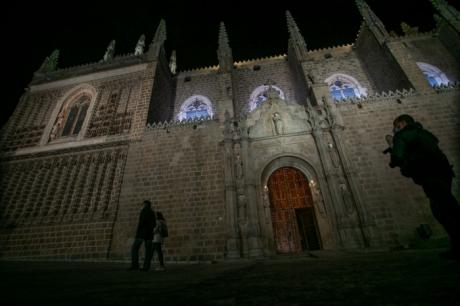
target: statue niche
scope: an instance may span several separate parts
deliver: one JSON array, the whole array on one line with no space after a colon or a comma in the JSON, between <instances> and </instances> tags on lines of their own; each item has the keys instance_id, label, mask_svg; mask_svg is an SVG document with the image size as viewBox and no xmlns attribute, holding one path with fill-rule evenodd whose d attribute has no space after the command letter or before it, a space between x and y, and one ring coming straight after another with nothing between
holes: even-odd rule
<instances>
[{"instance_id":1,"label":"statue niche","mask_svg":"<svg viewBox=\"0 0 460 306\"><path fill-rule=\"evenodd\" d=\"M268 137L278 136L308 131L311 130L310 126L308 122L308 118L303 106L293 103L288 104L286 100L282 99L277 91L269 88L266 93L266 100L254 110L247 115L247 124L249 128L249 134L250 138Z\"/></svg>"}]
</instances>

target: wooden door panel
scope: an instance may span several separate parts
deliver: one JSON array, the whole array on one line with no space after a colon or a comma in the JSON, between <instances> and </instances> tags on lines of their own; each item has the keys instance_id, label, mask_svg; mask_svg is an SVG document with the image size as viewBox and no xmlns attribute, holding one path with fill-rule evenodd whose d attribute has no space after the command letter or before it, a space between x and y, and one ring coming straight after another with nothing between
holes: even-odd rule
<instances>
[{"instance_id":1,"label":"wooden door panel","mask_svg":"<svg viewBox=\"0 0 460 306\"><path fill-rule=\"evenodd\" d=\"M310 208L311 216L314 217L312 198L307 178L297 169L289 167L284 167L275 171L270 177L267 184L269 195L274 237L276 244L277 251L281 253L301 252L307 245L314 244L315 239L310 237L317 235L314 228L309 225L316 224L316 220L311 221L307 215L303 215L299 217L297 211Z\"/></svg>"}]
</instances>

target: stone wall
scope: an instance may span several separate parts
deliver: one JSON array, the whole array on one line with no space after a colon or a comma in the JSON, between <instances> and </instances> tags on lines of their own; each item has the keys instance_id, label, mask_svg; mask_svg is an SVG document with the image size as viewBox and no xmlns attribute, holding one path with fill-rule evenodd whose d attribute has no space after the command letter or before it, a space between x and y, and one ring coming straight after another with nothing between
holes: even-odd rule
<instances>
[{"instance_id":1,"label":"stone wall","mask_svg":"<svg viewBox=\"0 0 460 306\"><path fill-rule=\"evenodd\" d=\"M260 63L248 64L241 65L238 69L234 71L234 79L233 86L235 110L235 114L240 114L248 112L248 106L252 92L258 87L272 82L283 91L287 101L296 102L296 95L294 85L294 77L289 66L285 58L271 61L260 61ZM254 67L259 66L259 69Z\"/></svg>"},{"instance_id":2,"label":"stone wall","mask_svg":"<svg viewBox=\"0 0 460 306\"><path fill-rule=\"evenodd\" d=\"M142 73L133 73L112 77L64 86L60 86L43 89L37 89L33 88L25 93L13 115L2 130L1 137L2 141L1 148L2 152L10 152L15 150L39 145L46 127L50 122L55 120L52 115L61 99L67 94L78 88L83 84L93 87L97 94L93 112L86 115L90 117L89 125L84 137L89 138L104 136L126 134L130 131L132 122L133 113L138 102L140 94Z\"/></svg>"},{"instance_id":3,"label":"stone wall","mask_svg":"<svg viewBox=\"0 0 460 306\"><path fill-rule=\"evenodd\" d=\"M340 53L334 56L330 53L331 58L324 58L317 61L312 65L317 79L316 82L320 83L325 82L326 79L336 73L348 75L356 79L362 87L367 88L367 94L373 94L377 88L372 77L368 73L363 63L354 51L349 47L350 50L346 53Z\"/></svg>"},{"instance_id":4,"label":"stone wall","mask_svg":"<svg viewBox=\"0 0 460 306\"><path fill-rule=\"evenodd\" d=\"M438 68L445 73L448 79L452 82L456 80L460 80L460 65L456 62L455 58L444 46L439 40L432 37L425 39L414 39L413 41L409 41L405 43L409 52L414 60L417 62L423 62L434 66Z\"/></svg>"},{"instance_id":5,"label":"stone wall","mask_svg":"<svg viewBox=\"0 0 460 306\"><path fill-rule=\"evenodd\" d=\"M226 240L225 233L225 196L222 147L220 143L222 132L217 121L205 121L191 124L166 126L147 130L140 141L132 144L129 150L120 201L120 207L115 228L111 258L128 258L143 200L148 199L152 201L154 210L163 212L168 224L169 236L164 243L166 261L212 260L223 258Z\"/></svg>"},{"instance_id":6,"label":"stone wall","mask_svg":"<svg viewBox=\"0 0 460 306\"><path fill-rule=\"evenodd\" d=\"M62 90L46 90L35 93L25 92L21 98L15 111L1 131L1 151L7 152L22 148L31 147L39 144L46 125L50 119L54 106L57 101L62 94Z\"/></svg>"},{"instance_id":7,"label":"stone wall","mask_svg":"<svg viewBox=\"0 0 460 306\"><path fill-rule=\"evenodd\" d=\"M174 114L172 120L177 120L177 116L179 113L184 102L192 96L199 95L207 97L213 103L213 113L215 114L220 111L220 106L218 102L220 97L218 78L216 71L208 71L204 72L196 71L194 72L184 72L177 76L177 88L174 106Z\"/></svg>"},{"instance_id":8,"label":"stone wall","mask_svg":"<svg viewBox=\"0 0 460 306\"><path fill-rule=\"evenodd\" d=\"M16 157L1 160L0 200L2 204L0 212L0 243L2 247L0 251L0 258L24 258L33 257L59 259L105 258L109 247L111 232L117 208L127 150L127 146L120 145L102 149L79 149L72 152L55 152L37 155Z\"/></svg>"},{"instance_id":9,"label":"stone wall","mask_svg":"<svg viewBox=\"0 0 460 306\"><path fill-rule=\"evenodd\" d=\"M355 44L355 49L358 56L366 70L367 73L375 86L377 92L400 89L407 89L411 87L410 83L404 73L398 65L394 57L384 46L380 45L368 28L364 26L361 31Z\"/></svg>"}]
</instances>

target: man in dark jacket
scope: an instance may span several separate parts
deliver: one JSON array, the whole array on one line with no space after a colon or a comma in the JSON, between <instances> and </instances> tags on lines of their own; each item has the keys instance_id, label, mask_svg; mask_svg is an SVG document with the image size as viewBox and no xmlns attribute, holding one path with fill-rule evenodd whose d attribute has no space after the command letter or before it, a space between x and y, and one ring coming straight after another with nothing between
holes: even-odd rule
<instances>
[{"instance_id":1,"label":"man in dark jacket","mask_svg":"<svg viewBox=\"0 0 460 306\"><path fill-rule=\"evenodd\" d=\"M145 249L145 257L143 267L140 271L149 271L153 254L153 230L156 225L156 217L154 212L151 207L151 201L146 200L142 203L144 205L140 213L135 239L132 246L131 251L131 257L132 261L129 270L139 270L139 264L138 262L139 258L139 248L144 241Z\"/></svg>"},{"instance_id":2,"label":"man in dark jacket","mask_svg":"<svg viewBox=\"0 0 460 306\"><path fill-rule=\"evenodd\" d=\"M412 178L415 183L422 186L425 193L430 201L430 205L433 215L444 228L448 234L451 242L451 250L441 254L442 257L453 259L460 259L460 206L451 191L452 180L455 175L447 158L438 146L438 139L431 133L423 128L421 124L415 121L411 116L405 114L396 118L393 123L394 129L393 146L391 150L391 157L390 168L399 167L402 175Z\"/></svg>"}]
</instances>

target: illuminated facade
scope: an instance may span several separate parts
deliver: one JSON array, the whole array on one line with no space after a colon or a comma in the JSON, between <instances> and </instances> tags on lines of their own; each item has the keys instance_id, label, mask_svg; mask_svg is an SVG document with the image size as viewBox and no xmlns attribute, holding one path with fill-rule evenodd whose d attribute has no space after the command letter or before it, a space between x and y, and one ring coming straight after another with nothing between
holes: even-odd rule
<instances>
[{"instance_id":1,"label":"illuminated facade","mask_svg":"<svg viewBox=\"0 0 460 306\"><path fill-rule=\"evenodd\" d=\"M292 16L288 13L289 48L287 54L262 59L234 62L224 25L220 27L218 43L218 66L176 73L174 59L168 62L163 46L166 38L166 25L161 22L146 53L142 36L132 55L114 56L115 42L111 43L101 62L57 70L57 53L53 53L38 70L1 135L0 254L1 258L127 259L143 199L150 199L168 220L169 236L165 245L166 261L218 260L225 258L249 258L322 249L386 248L406 246L418 243L416 228L428 223L436 237L444 234L430 214L427 200L419 188L388 166L389 157L382 154L386 146L384 135L391 132L393 118L408 112L439 137L441 146L460 174L459 104L460 52L458 12L441 1L433 1L440 14L436 29L428 33L406 32L403 36L391 35L364 1L356 1L364 20L354 44L310 51ZM457 177L453 183L455 195L459 196L460 186Z\"/></svg>"}]
</instances>

